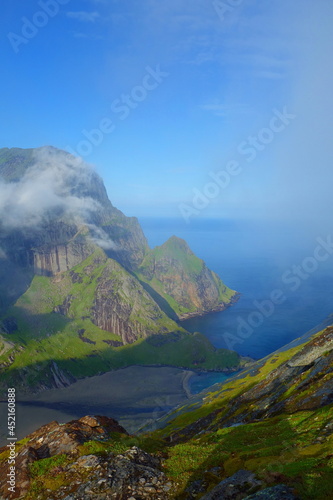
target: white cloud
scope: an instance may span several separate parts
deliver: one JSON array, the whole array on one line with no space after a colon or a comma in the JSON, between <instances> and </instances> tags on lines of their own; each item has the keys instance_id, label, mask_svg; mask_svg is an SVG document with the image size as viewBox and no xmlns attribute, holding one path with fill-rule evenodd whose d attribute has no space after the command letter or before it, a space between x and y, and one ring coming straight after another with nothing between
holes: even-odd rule
<instances>
[{"instance_id":1,"label":"white cloud","mask_svg":"<svg viewBox=\"0 0 333 500\"><path fill-rule=\"evenodd\" d=\"M113 242L105 231L94 223L96 215L102 208L99 202L89 196L89 186L96 184L96 175L91 167L68 153L49 147L37 149L33 166L29 167L21 179L16 182L8 182L0 178L0 226L5 232L18 229L28 234L33 230L42 228L44 223L53 222L58 216L62 220L66 220L89 229L89 239L94 243L105 250L119 250L118 246ZM6 259L6 255L0 246L0 259Z\"/></svg>"},{"instance_id":2,"label":"white cloud","mask_svg":"<svg viewBox=\"0 0 333 500\"><path fill-rule=\"evenodd\" d=\"M96 20L100 18L100 16L99 12L95 11L91 12L85 11L70 11L66 13L67 17L77 20L81 22L89 22L93 23L97 21Z\"/></svg>"},{"instance_id":3,"label":"white cloud","mask_svg":"<svg viewBox=\"0 0 333 500\"><path fill-rule=\"evenodd\" d=\"M201 105L200 108L204 111L210 112L216 116L223 117L229 116L231 114L246 114L252 111L249 105L237 103L232 104L228 104L222 103L218 101L213 101L213 102Z\"/></svg>"},{"instance_id":4,"label":"white cloud","mask_svg":"<svg viewBox=\"0 0 333 500\"><path fill-rule=\"evenodd\" d=\"M85 183L89 184L93 171L89 166L83 163L78 163L76 159L70 155L52 148L42 148L36 153L34 165L27 170L22 178L17 182L10 182L0 179L0 221L3 228L22 228L37 227L47 218L49 213L55 211L60 215L67 215L79 219L82 223L94 212L100 208L100 203L88 196L80 196L76 189Z\"/></svg>"},{"instance_id":5,"label":"white cloud","mask_svg":"<svg viewBox=\"0 0 333 500\"><path fill-rule=\"evenodd\" d=\"M91 237L90 235L90 237L91 241L100 247L104 250L119 250L119 247L112 241L104 230L97 226L93 224L86 224L86 225L90 230Z\"/></svg>"}]
</instances>

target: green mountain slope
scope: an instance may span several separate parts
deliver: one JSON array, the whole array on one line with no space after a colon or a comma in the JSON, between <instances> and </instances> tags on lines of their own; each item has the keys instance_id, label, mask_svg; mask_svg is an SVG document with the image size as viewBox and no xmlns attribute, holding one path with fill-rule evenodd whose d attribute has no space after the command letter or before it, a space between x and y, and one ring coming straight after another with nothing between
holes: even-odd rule
<instances>
[{"instance_id":1,"label":"green mountain slope","mask_svg":"<svg viewBox=\"0 0 333 500\"><path fill-rule=\"evenodd\" d=\"M204 262L195 255L184 240L173 236L161 246L155 248L147 253L137 271L138 278L148 285L156 292L165 299L178 318L184 318L213 311L223 310L237 298L237 293L227 287L215 273L208 269Z\"/></svg>"},{"instance_id":2,"label":"green mountain slope","mask_svg":"<svg viewBox=\"0 0 333 500\"><path fill-rule=\"evenodd\" d=\"M207 489L241 469L251 470L267 485L283 483L294 488L301 499L329 499L333 470L333 326L318 333L309 341L282 352L274 353L226 383L174 412L159 423L163 428L153 434L155 438L166 440L169 453L166 469L173 478L181 483L180 491L193 481L204 476L210 468L220 467L219 475L208 477L206 484Z\"/></svg>"},{"instance_id":3,"label":"green mountain slope","mask_svg":"<svg viewBox=\"0 0 333 500\"><path fill-rule=\"evenodd\" d=\"M333 474L333 327L329 327L294 347L272 354L223 384L216 385L209 391L195 397L186 405L159 420L160 429L142 433L137 436L128 436L123 429L117 429L114 421L101 417L85 417L62 426L54 422L42 428L17 444L18 459L22 465L22 479L19 486L27 499L66 499L69 494L76 500L85 496L89 498L108 498L114 496L120 499L138 498L192 500L242 499L249 500L327 500L331 498ZM5 471L9 451L4 447L0 451L0 470ZM4 492L6 477L3 473L0 477L0 488ZM33 446L28 463L23 461L29 446ZM41 443L46 443L50 452L47 456Z\"/></svg>"},{"instance_id":4,"label":"green mountain slope","mask_svg":"<svg viewBox=\"0 0 333 500\"><path fill-rule=\"evenodd\" d=\"M155 364L214 369L236 369L241 361L237 353L221 349L215 349L205 337L199 334L192 335L181 328L165 314L135 278L118 263L107 257L102 249L96 249L92 255L71 270L53 277L35 276L29 288L7 312L2 321L2 338L16 346L11 349L7 349L0 358L2 362L2 387L9 383L24 391L67 385L79 377L91 375L134 364L151 365Z\"/></svg>"},{"instance_id":5,"label":"green mountain slope","mask_svg":"<svg viewBox=\"0 0 333 500\"><path fill-rule=\"evenodd\" d=\"M64 151L51 147L24 150L17 148L0 150L0 186L2 197L0 208L0 324L3 348L0 352L0 367L3 388L9 383L15 383L23 391L68 385L78 377L92 375L132 364L163 364L175 366L223 370L237 368L243 362L235 352L215 349L206 338L199 334L191 335L176 324L178 317L224 309L236 294L222 284L218 276L207 268L203 261L195 256L184 241L174 237L159 249L150 250L141 228L136 218L126 216L111 204L102 181L92 168Z\"/></svg>"}]
</instances>

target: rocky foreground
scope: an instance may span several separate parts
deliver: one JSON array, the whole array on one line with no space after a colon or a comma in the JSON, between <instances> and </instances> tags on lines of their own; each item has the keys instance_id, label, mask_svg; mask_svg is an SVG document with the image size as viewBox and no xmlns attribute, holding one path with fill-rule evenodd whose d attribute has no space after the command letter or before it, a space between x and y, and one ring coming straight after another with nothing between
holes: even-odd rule
<instances>
[{"instance_id":1,"label":"rocky foreground","mask_svg":"<svg viewBox=\"0 0 333 500\"><path fill-rule=\"evenodd\" d=\"M16 481L15 493L8 492L6 461L4 457L8 452L5 447L0 449L0 456L3 460L0 475L0 489L1 499L23 498L41 500L47 499L86 500L104 499L131 500L147 499L160 500L175 498L178 484L168 478L163 469L164 464L163 453L150 454L135 446L120 452L115 449L120 437L130 437L125 430L113 419L99 416L88 416L63 424L52 422L31 434L18 445L18 454L16 460ZM285 499L296 499L289 487L282 485L262 490L263 484L252 472L241 470L231 477L222 481L209 493L200 498L207 500L222 499ZM185 498L192 499L204 491L206 484L198 481L191 484ZM101 445L108 443L112 449L112 440L114 449L109 451ZM206 474L217 475L221 471L213 469Z\"/></svg>"},{"instance_id":2,"label":"rocky foreground","mask_svg":"<svg viewBox=\"0 0 333 500\"><path fill-rule=\"evenodd\" d=\"M136 500L150 499L155 500L229 500L327 500L332 498L333 464L333 327L331 326L308 338L298 339L298 344L277 352L254 364L225 383L214 386L156 422L154 431L144 430L137 436L131 435L113 419L99 416L87 416L62 425L53 421L15 444L15 488L12 492L8 490L9 461L12 450L7 447L0 449L0 498L6 500L17 498L29 500L91 500L95 499Z\"/></svg>"},{"instance_id":3,"label":"rocky foreground","mask_svg":"<svg viewBox=\"0 0 333 500\"><path fill-rule=\"evenodd\" d=\"M4 500L19 498L30 500L92 500L96 499L135 500L149 499L158 500L176 499L181 500L294 500L327 500L332 498L333 464L333 327L331 326L309 338L299 339L299 345L274 353L226 382L192 398L189 402L158 421L153 432L147 430L136 436L130 434L113 419L99 416L88 416L63 424L51 422L15 444L15 491L8 491L10 447L0 448L0 498Z\"/></svg>"}]
</instances>

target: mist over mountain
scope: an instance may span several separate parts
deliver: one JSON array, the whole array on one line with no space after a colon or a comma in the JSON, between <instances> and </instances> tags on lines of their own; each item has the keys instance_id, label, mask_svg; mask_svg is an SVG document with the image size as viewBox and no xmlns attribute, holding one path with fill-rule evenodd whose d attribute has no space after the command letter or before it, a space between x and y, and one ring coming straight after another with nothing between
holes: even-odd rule
<instances>
[{"instance_id":1,"label":"mist over mountain","mask_svg":"<svg viewBox=\"0 0 333 500\"><path fill-rule=\"evenodd\" d=\"M21 157L12 155L12 162L5 169L2 163L0 186L1 201L0 206L0 218L4 228L35 228L53 215L62 216L72 216L78 223L88 221L92 215L101 205L97 199L96 192L93 188L93 183L97 181L97 176L88 165L77 162L73 156L49 147L45 147L29 152ZM92 185L89 193L83 191L87 185Z\"/></svg>"},{"instance_id":2,"label":"mist over mountain","mask_svg":"<svg viewBox=\"0 0 333 500\"><path fill-rule=\"evenodd\" d=\"M1 197L0 208L1 240L0 244L3 257L11 246L11 240L20 238L29 242L24 248L30 255L21 256L21 260L29 261L33 260L36 266L36 249L34 257L31 254L32 248L38 249L46 255L52 245L61 245L71 239L79 240L80 235L85 234L85 245L95 244L106 250L119 251L127 265L131 265L134 255L125 257L128 244L133 251L138 250L138 260L142 257L147 246L146 241L136 219L126 218L120 211L113 207L107 196L102 180L91 167L65 152L52 147L45 147L32 150L6 149L0 150L0 191ZM57 270L52 263L40 269L40 273L59 271L70 268L71 263L66 260L65 266L59 261ZM14 257L9 249L9 258ZM116 231L121 226L122 231Z\"/></svg>"},{"instance_id":3,"label":"mist over mountain","mask_svg":"<svg viewBox=\"0 0 333 500\"><path fill-rule=\"evenodd\" d=\"M237 297L236 292L230 289L192 252L184 241L174 237L157 249L150 249L137 218L127 217L110 203L102 180L92 167L65 152L52 147L34 149L0 149L0 291L0 335L6 347L3 355L2 372L25 391L68 385L77 378L133 364L170 364L174 366L194 366L221 369L235 369L241 361L236 353L221 349L217 351L201 334L191 335L176 323L181 317L194 316L228 307ZM27 371L34 374L33 381L27 382ZM133 351L123 350L128 344L133 345ZM39 347L33 342L38 339Z\"/></svg>"},{"instance_id":4,"label":"mist over mountain","mask_svg":"<svg viewBox=\"0 0 333 500\"><path fill-rule=\"evenodd\" d=\"M49 222L60 221L74 224L78 227L86 225L90 232L91 239L106 249L117 249L117 245L100 226L106 223L108 218L116 216L120 218L122 213L114 208L108 198L102 181L91 166L75 158L70 154L52 147L44 147L32 150L4 149L0 151L0 218L2 230L7 231L14 229L19 230L26 234L44 229Z\"/></svg>"}]
</instances>

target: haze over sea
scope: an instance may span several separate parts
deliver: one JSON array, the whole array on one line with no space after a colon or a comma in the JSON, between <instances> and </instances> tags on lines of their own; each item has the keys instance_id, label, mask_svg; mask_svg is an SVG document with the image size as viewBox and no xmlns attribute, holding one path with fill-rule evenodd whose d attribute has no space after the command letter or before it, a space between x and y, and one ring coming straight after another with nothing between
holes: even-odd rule
<instances>
[{"instance_id":1,"label":"haze over sea","mask_svg":"<svg viewBox=\"0 0 333 500\"><path fill-rule=\"evenodd\" d=\"M333 274L333 255L329 255L324 262L314 261L313 256L318 244L317 238L322 238L325 242L330 234L299 226L279 223L257 222L214 219L193 219L188 225L181 219L164 219L140 218L140 222L151 246L160 245L173 234L185 239L195 254L205 261L208 267L215 271L230 288L237 290L241 294L238 302L227 310L184 321L181 325L190 331L199 331L206 335L216 347L227 347L224 334L228 332L240 340L232 348L242 355L248 355L255 359L260 359L305 333L320 323L333 313L333 297L330 291L332 286ZM281 305L275 305L272 314L262 320L261 324L254 328L250 326L244 339L239 336L240 323L247 323L252 312L259 310L254 301L261 303L269 299L272 292L277 289L282 290L285 299ZM296 283L293 266L305 266L307 272L301 269L302 275L307 276ZM255 315L259 323L260 314ZM320 254L325 255L325 249Z\"/></svg>"},{"instance_id":2,"label":"haze over sea","mask_svg":"<svg viewBox=\"0 0 333 500\"><path fill-rule=\"evenodd\" d=\"M226 332L239 338L238 330L240 318L247 322L250 315L259 309L253 303L266 301L274 290L279 289L284 293L285 301L274 308L274 312L246 338L232 347L238 352L259 359L280 348L323 322L333 311L333 297L331 293L333 277L333 254L325 261L315 263L317 269L299 282L298 290L292 291L292 284L283 282L282 277L287 271L289 280L293 266L309 265L318 244L317 237L326 241L329 235L328 231L285 224L214 219L194 219L188 225L181 219L139 218L140 222L151 246L161 245L173 234L185 239L193 251L206 262L207 266L219 274L226 284L241 293L238 302L224 311L184 321L182 325L190 331L199 331L206 335L216 347L227 347L224 338ZM21 437L53 419L64 422L88 414L105 414L117 418L130 429L133 424L137 427L148 419L164 413L186 398L182 386L183 375L180 369L132 367L93 378L79 381L76 386L49 391L18 404L18 432ZM212 373L193 375L189 381L190 392L196 393L228 377L224 373ZM5 415L6 408L4 403L0 407L0 413ZM147 380L155 384L155 388L150 387ZM132 385L135 396L130 392ZM323 249L319 255L326 255ZM136 381L133 387L133 376Z\"/></svg>"}]
</instances>

